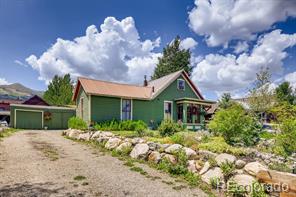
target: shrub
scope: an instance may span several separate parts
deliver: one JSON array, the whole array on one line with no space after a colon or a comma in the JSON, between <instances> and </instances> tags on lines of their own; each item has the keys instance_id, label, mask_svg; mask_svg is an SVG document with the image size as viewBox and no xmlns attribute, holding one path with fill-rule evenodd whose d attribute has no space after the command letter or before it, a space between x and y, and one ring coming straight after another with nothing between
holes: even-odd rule
<instances>
[{"instance_id":1,"label":"shrub","mask_svg":"<svg viewBox=\"0 0 296 197\"><path fill-rule=\"evenodd\" d=\"M210 184L213 190L214 189L218 189L220 187L221 183L221 181L219 177L212 177L214 178L210 178Z\"/></svg>"},{"instance_id":2,"label":"shrub","mask_svg":"<svg viewBox=\"0 0 296 197\"><path fill-rule=\"evenodd\" d=\"M249 115L248 116L242 106L238 105L234 105L227 109L222 109L217 112L214 117L212 121L210 121L209 126L210 131L223 136L223 137L227 143L233 145L238 144L242 144L247 146L254 145L258 141L259 127L258 123L254 118Z\"/></svg>"},{"instance_id":3,"label":"shrub","mask_svg":"<svg viewBox=\"0 0 296 197\"><path fill-rule=\"evenodd\" d=\"M281 132L277 137L276 142L278 146L281 146L287 155L291 155L296 149L296 119L288 119L284 121L281 127Z\"/></svg>"},{"instance_id":4,"label":"shrub","mask_svg":"<svg viewBox=\"0 0 296 197\"><path fill-rule=\"evenodd\" d=\"M68 127L74 129L85 130L89 127L87 127L87 123L85 121L78 117L73 117L69 119L68 122Z\"/></svg>"},{"instance_id":5,"label":"shrub","mask_svg":"<svg viewBox=\"0 0 296 197\"><path fill-rule=\"evenodd\" d=\"M163 120L158 128L159 131L161 136L170 136L174 134L175 133L179 132L183 130L181 125L178 124L169 119L164 119L166 120Z\"/></svg>"},{"instance_id":6,"label":"shrub","mask_svg":"<svg viewBox=\"0 0 296 197\"><path fill-rule=\"evenodd\" d=\"M142 131L148 128L146 123L141 120L134 121L132 120L120 121L114 120L110 120L112 121L109 121L98 123L93 127L98 130L103 130L118 131L122 130L123 131L133 131L142 130Z\"/></svg>"},{"instance_id":7,"label":"shrub","mask_svg":"<svg viewBox=\"0 0 296 197\"><path fill-rule=\"evenodd\" d=\"M258 182L257 181L253 181L252 186L252 188L250 196L253 197L267 197L270 196L266 194L265 191L264 185L262 185Z\"/></svg>"},{"instance_id":8,"label":"shrub","mask_svg":"<svg viewBox=\"0 0 296 197\"><path fill-rule=\"evenodd\" d=\"M227 181L233 174L235 169L235 165L232 163L230 163L227 159L225 163L224 161L220 166L221 169L224 176L225 182L227 182Z\"/></svg>"},{"instance_id":9,"label":"shrub","mask_svg":"<svg viewBox=\"0 0 296 197\"><path fill-rule=\"evenodd\" d=\"M231 180L228 182L227 191L227 196L238 197L244 197L246 196L247 192L244 187L239 186L235 181Z\"/></svg>"},{"instance_id":10,"label":"shrub","mask_svg":"<svg viewBox=\"0 0 296 197\"><path fill-rule=\"evenodd\" d=\"M198 144L198 148L204 150L208 150L212 152L219 153L227 153L232 154L238 156L246 155L246 150L245 152L244 148L239 147L235 147L231 146L225 142L225 140L221 137L209 137L209 141L208 139L207 142Z\"/></svg>"}]
</instances>

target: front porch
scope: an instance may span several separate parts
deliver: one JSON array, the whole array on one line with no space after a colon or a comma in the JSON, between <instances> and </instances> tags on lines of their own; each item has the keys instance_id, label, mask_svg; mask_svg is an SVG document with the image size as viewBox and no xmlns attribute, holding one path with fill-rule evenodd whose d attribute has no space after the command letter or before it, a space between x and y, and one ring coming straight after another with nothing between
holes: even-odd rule
<instances>
[{"instance_id":1,"label":"front porch","mask_svg":"<svg viewBox=\"0 0 296 197\"><path fill-rule=\"evenodd\" d=\"M177 118L178 122L182 122L183 126L187 129L197 131L195 130L200 130L205 128L205 116L206 112L211 106L211 105L215 103L214 101L205 100L190 98L181 98L175 100L177 107Z\"/></svg>"}]
</instances>

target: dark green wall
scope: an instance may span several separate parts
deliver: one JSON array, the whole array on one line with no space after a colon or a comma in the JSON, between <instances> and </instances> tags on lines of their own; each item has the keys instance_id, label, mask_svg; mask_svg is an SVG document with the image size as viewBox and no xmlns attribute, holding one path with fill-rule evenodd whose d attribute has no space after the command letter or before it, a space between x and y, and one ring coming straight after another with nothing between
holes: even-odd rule
<instances>
[{"instance_id":1,"label":"dark green wall","mask_svg":"<svg viewBox=\"0 0 296 197\"><path fill-rule=\"evenodd\" d=\"M119 98L109 97L95 96L91 96L91 121L98 122L115 119L120 120L121 99Z\"/></svg>"}]
</instances>

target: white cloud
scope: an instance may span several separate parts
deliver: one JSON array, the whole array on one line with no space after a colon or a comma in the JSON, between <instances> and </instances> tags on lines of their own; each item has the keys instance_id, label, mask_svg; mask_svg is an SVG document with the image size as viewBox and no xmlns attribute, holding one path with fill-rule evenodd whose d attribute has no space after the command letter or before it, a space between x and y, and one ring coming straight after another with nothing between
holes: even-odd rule
<instances>
[{"instance_id":1,"label":"white cloud","mask_svg":"<svg viewBox=\"0 0 296 197\"><path fill-rule=\"evenodd\" d=\"M195 0L195 6L189 13L189 27L196 33L206 37L207 44L210 46L217 46L222 45L227 46L229 41L234 39L251 40L256 39L256 33L259 32L270 29L273 24L280 21L285 21L289 16L296 17L296 0L269 0L268 2L263 0Z\"/></svg>"},{"instance_id":2,"label":"white cloud","mask_svg":"<svg viewBox=\"0 0 296 197\"><path fill-rule=\"evenodd\" d=\"M101 32L93 24L87 28L85 36L75 38L73 41L58 38L55 44L51 47L38 58L34 55L29 56L26 60L29 65L40 73L39 79L49 82L55 74L64 74L69 73L73 76L84 76L98 79L102 79L111 81L130 82L141 82L144 74L152 75L146 71L152 72L157 62L157 58L160 54L153 52L154 48L159 47L160 41L160 37L153 41L149 40L141 41L133 18L129 17L119 21L113 17L107 17L104 22L100 27Z\"/></svg>"},{"instance_id":3,"label":"white cloud","mask_svg":"<svg viewBox=\"0 0 296 197\"><path fill-rule=\"evenodd\" d=\"M249 47L248 43L245 41L241 42L240 40L234 48L234 53L238 54L243 52L247 52Z\"/></svg>"},{"instance_id":4,"label":"white cloud","mask_svg":"<svg viewBox=\"0 0 296 197\"><path fill-rule=\"evenodd\" d=\"M9 85L10 83L4 78L0 78L0 85Z\"/></svg>"},{"instance_id":5,"label":"white cloud","mask_svg":"<svg viewBox=\"0 0 296 197\"><path fill-rule=\"evenodd\" d=\"M180 48L183 49L187 49L185 50L190 49L194 49L197 45L198 44L193 38L189 37L186 38L182 40L181 40L180 44Z\"/></svg>"},{"instance_id":6,"label":"white cloud","mask_svg":"<svg viewBox=\"0 0 296 197\"><path fill-rule=\"evenodd\" d=\"M289 82L292 86L294 88L296 88L296 72L291 72L293 73L289 73L285 75L284 80Z\"/></svg>"},{"instance_id":7,"label":"white cloud","mask_svg":"<svg viewBox=\"0 0 296 197\"><path fill-rule=\"evenodd\" d=\"M283 61L287 56L285 49L296 45L296 34L282 34L280 30L275 30L261 37L260 37L250 54L246 53L243 53L238 56L230 54L225 55L213 54L208 55L193 69L193 80L204 89L222 92L225 91L236 91L246 87L255 80L257 72L263 67L268 67L273 74L282 72L283 68Z\"/></svg>"},{"instance_id":8,"label":"white cloud","mask_svg":"<svg viewBox=\"0 0 296 197\"><path fill-rule=\"evenodd\" d=\"M18 60L14 60L14 63L17 64L21 66L28 67L28 65L24 63L23 62Z\"/></svg>"}]
</instances>

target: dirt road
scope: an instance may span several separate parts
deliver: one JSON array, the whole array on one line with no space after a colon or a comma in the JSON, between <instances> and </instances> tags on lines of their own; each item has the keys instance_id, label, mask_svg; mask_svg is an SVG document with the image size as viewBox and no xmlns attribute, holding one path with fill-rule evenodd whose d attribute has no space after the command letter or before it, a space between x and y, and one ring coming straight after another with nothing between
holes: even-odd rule
<instances>
[{"instance_id":1,"label":"dirt road","mask_svg":"<svg viewBox=\"0 0 296 197\"><path fill-rule=\"evenodd\" d=\"M142 164L138 164L147 172L149 176L145 176L137 172L133 171L120 160L86 145L71 141L62 137L60 131L21 131L0 141L0 196L46 196L117 196L115 197L125 196L207 196L204 192L196 188L191 190L185 183L177 182L169 176L147 166Z\"/></svg>"}]
</instances>

